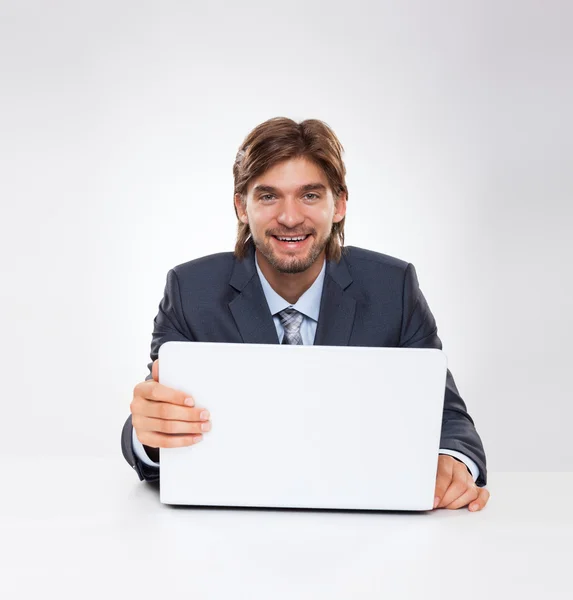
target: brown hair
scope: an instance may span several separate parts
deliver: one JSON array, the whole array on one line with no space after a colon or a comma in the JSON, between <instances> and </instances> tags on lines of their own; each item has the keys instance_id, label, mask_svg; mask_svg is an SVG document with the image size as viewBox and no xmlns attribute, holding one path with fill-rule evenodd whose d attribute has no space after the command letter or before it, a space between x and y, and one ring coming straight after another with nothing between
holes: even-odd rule
<instances>
[{"instance_id":1,"label":"brown hair","mask_svg":"<svg viewBox=\"0 0 573 600\"><path fill-rule=\"evenodd\" d=\"M297 124L294 120L283 117L274 117L255 127L246 137L238 150L233 167L234 183L234 194L240 194L243 202L247 202L245 197L250 181L281 161L301 157L309 159L322 169L326 176L336 200L343 191L348 198L348 192L345 180L346 170L342 158L343 147L330 127L322 121L314 119L305 120ZM332 224L331 236L326 248L326 259L338 262L343 252L345 216L340 222ZM249 225L240 220L235 206L238 223L237 241L235 247L235 256L240 259L246 256L249 242L253 244Z\"/></svg>"}]
</instances>

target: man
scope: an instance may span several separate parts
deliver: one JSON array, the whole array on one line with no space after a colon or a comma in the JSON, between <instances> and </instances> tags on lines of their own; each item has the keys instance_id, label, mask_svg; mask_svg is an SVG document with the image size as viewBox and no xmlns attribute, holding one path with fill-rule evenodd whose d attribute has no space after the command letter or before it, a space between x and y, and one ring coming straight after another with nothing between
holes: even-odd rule
<instances>
[{"instance_id":1,"label":"man","mask_svg":"<svg viewBox=\"0 0 573 600\"><path fill-rule=\"evenodd\" d=\"M387 255L355 247L344 247L344 224L348 195L341 145L331 128L317 119L298 123L286 118L274 118L259 125L244 139L234 163L234 205L239 225L235 251L195 259L170 270L152 335L150 374L134 388L131 413L122 430L122 452L142 480L154 481L159 477L159 447L187 446L199 442L211 426L208 410L195 406L195 400L158 383L158 348L167 341L193 341L442 348L435 321L419 286L414 265ZM434 508L481 510L490 497L486 485L486 458L481 440L448 369L447 374Z\"/></svg>"}]
</instances>

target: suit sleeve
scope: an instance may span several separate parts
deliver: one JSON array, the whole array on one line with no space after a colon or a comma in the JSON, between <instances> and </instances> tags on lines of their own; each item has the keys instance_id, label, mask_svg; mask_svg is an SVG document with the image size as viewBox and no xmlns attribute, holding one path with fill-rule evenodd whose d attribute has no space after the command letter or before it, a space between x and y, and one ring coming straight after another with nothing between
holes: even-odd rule
<instances>
[{"instance_id":1,"label":"suit sleeve","mask_svg":"<svg viewBox=\"0 0 573 600\"><path fill-rule=\"evenodd\" d=\"M158 312L154 320L154 327L152 336L150 356L151 360L148 364L148 374L145 379L146 381L152 379L152 364L158 357L159 348L167 341L194 341L183 314L179 283L177 275L172 268L167 275L163 298L160 302ZM159 480L159 467L149 465L142 461L134 451L132 437L133 433L132 418L131 413L125 423L122 430L121 441L122 452L126 460L138 474L140 480L155 481ZM159 462L159 450L143 445L146 452L154 462Z\"/></svg>"},{"instance_id":2,"label":"suit sleeve","mask_svg":"<svg viewBox=\"0 0 573 600\"><path fill-rule=\"evenodd\" d=\"M476 482L477 486L485 486L487 482L486 457L482 442L464 402L459 393L449 368L447 371L440 448L458 451L471 458L477 465L479 469L479 476ZM437 325L419 285L414 265L410 263L406 267L403 291L403 313L399 347L434 348L442 350L442 344L437 332Z\"/></svg>"}]
</instances>

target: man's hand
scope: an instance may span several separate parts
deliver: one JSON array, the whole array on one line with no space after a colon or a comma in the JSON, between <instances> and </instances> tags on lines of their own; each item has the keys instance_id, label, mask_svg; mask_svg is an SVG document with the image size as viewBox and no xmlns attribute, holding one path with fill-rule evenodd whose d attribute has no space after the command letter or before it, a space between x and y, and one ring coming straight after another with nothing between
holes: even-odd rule
<instances>
[{"instance_id":1,"label":"man's hand","mask_svg":"<svg viewBox=\"0 0 573 600\"><path fill-rule=\"evenodd\" d=\"M163 385L158 382L158 359L152 364L152 373L153 379L139 383L134 388L133 399L130 405L132 416L132 424L140 443L155 448L165 448L189 446L202 440L202 432L210 431L209 411L196 407L194 400L185 393Z\"/></svg>"},{"instance_id":2,"label":"man's hand","mask_svg":"<svg viewBox=\"0 0 573 600\"><path fill-rule=\"evenodd\" d=\"M465 464L448 455L439 455L435 494L435 501L434 508L458 509L469 504L469 511L475 512L484 508L490 496L489 491L483 487L477 487Z\"/></svg>"}]
</instances>

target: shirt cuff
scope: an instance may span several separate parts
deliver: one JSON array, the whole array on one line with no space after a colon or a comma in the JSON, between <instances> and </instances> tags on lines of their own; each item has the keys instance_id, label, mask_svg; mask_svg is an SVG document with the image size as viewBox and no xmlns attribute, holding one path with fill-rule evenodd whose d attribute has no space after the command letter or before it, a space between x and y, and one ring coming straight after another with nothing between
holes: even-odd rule
<instances>
[{"instance_id":1,"label":"shirt cuff","mask_svg":"<svg viewBox=\"0 0 573 600\"><path fill-rule=\"evenodd\" d=\"M150 466L159 467L161 463L152 461L146 452L142 444L137 437L137 436L134 428L132 431L132 444L134 453L141 461Z\"/></svg>"},{"instance_id":2,"label":"shirt cuff","mask_svg":"<svg viewBox=\"0 0 573 600\"><path fill-rule=\"evenodd\" d=\"M476 463L471 459L462 453L454 450L444 449L439 449L439 454L445 454L450 455L458 459L464 463L470 471L475 482L479 476L479 469Z\"/></svg>"}]
</instances>

